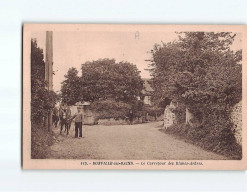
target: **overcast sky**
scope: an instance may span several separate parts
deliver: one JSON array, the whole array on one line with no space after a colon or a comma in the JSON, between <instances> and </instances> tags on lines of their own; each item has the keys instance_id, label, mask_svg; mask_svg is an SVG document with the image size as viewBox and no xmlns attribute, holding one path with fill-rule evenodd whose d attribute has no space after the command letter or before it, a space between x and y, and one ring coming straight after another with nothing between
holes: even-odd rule
<instances>
[{"instance_id":1,"label":"overcast sky","mask_svg":"<svg viewBox=\"0 0 247 195\"><path fill-rule=\"evenodd\" d=\"M149 72L143 69L148 68L148 62L144 61L151 58L150 51L155 43L168 42L173 41L177 38L177 34L164 32L139 32L139 39L136 35L136 32L53 32L53 69L55 72L53 79L54 91L60 90L61 82L65 79L64 76L67 72L69 68L74 67L79 71L79 76L81 73L81 65L87 61L90 61L105 58L114 58L118 62L123 61L127 61L136 65L141 72L141 78L150 78ZM32 38L36 38L38 46L44 50L44 57L45 55L45 32L32 32ZM237 35L232 49L237 49L241 48L241 36Z\"/></svg>"}]
</instances>

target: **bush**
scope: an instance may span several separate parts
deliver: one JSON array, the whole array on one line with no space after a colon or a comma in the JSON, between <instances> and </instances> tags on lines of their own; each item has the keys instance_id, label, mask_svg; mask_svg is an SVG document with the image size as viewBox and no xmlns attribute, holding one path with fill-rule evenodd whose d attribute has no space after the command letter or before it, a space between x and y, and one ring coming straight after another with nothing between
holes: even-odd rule
<instances>
[{"instance_id":1,"label":"bush","mask_svg":"<svg viewBox=\"0 0 247 195\"><path fill-rule=\"evenodd\" d=\"M186 119L186 112L185 114L186 106L184 104L180 103L174 110L174 111L176 118L176 122L180 124L180 123L184 123L184 122Z\"/></svg>"},{"instance_id":2,"label":"bush","mask_svg":"<svg viewBox=\"0 0 247 195\"><path fill-rule=\"evenodd\" d=\"M118 118L125 119L128 115L130 108L131 110L131 105L121 102L117 102L113 100L104 100L102 101L96 101L91 104L91 107L92 111L96 113L98 119L110 119L108 118L120 119Z\"/></svg>"},{"instance_id":3,"label":"bush","mask_svg":"<svg viewBox=\"0 0 247 195\"><path fill-rule=\"evenodd\" d=\"M155 117L157 113L157 116L159 116L163 114L164 110L163 108L155 107L157 106L147 107L147 106L143 108L143 111L146 112L151 116Z\"/></svg>"},{"instance_id":4,"label":"bush","mask_svg":"<svg viewBox=\"0 0 247 195\"><path fill-rule=\"evenodd\" d=\"M45 64L44 59L43 50L38 47L37 45L37 41L32 39L31 42L31 110L32 122L36 123L37 124L42 124L44 118L47 117L48 111L53 109L55 106L55 102L56 104L57 97L56 93L52 91L48 91L46 87L48 83L45 80Z\"/></svg>"},{"instance_id":5,"label":"bush","mask_svg":"<svg viewBox=\"0 0 247 195\"><path fill-rule=\"evenodd\" d=\"M52 91L48 91L47 89L43 88L37 88L36 92L32 93L31 96L31 110L32 122L34 122L36 124L41 124L45 121L42 120L47 117L49 110L52 110L55 106L55 102L56 104L57 97L56 93Z\"/></svg>"},{"instance_id":6,"label":"bush","mask_svg":"<svg viewBox=\"0 0 247 195\"><path fill-rule=\"evenodd\" d=\"M49 146L51 146L53 142L53 132L49 132L46 128L42 126L44 122L44 119L48 116L48 112L54 108L57 98L57 96L55 92L47 90L47 83L45 80L45 64L44 59L43 50L37 46L37 41L32 39L31 42L31 123L32 121L31 128L31 158L38 159L46 158L46 157L49 152Z\"/></svg>"},{"instance_id":7,"label":"bush","mask_svg":"<svg viewBox=\"0 0 247 195\"><path fill-rule=\"evenodd\" d=\"M34 159L46 159L50 151L49 148L54 142L55 135L54 134L52 131L50 132L44 127L39 126L41 125L32 124L31 129L31 158Z\"/></svg>"},{"instance_id":8,"label":"bush","mask_svg":"<svg viewBox=\"0 0 247 195\"><path fill-rule=\"evenodd\" d=\"M155 45L151 51L152 57L150 66L150 70L152 77L154 92L153 92L155 99L169 99L178 101L178 103L185 105L194 117L192 120L193 126L189 128L185 126L180 126L181 130L174 129L174 133L180 135L184 135L186 139L196 143L204 148L224 154L230 153L241 157L241 149L237 145L233 134L231 130L233 126L231 123L230 114L233 106L239 102L242 98L242 50L235 51L231 50L231 46L234 42L235 34L228 32L221 32L217 33L207 32L184 32L179 38L177 42L169 43L165 43L162 45ZM184 123L185 117L185 109L179 105L175 112L178 123Z\"/></svg>"},{"instance_id":9,"label":"bush","mask_svg":"<svg viewBox=\"0 0 247 195\"><path fill-rule=\"evenodd\" d=\"M232 159L241 159L242 157L242 147L237 144L236 143L235 138L233 134L230 130L226 128L222 129L222 127L206 125L202 126L192 126L182 123L184 124L175 124L165 129L160 130L166 133L174 135L179 138L184 140L187 142L197 145L206 150L217 153L223 155L224 155ZM224 125L227 126L227 124Z\"/></svg>"}]
</instances>

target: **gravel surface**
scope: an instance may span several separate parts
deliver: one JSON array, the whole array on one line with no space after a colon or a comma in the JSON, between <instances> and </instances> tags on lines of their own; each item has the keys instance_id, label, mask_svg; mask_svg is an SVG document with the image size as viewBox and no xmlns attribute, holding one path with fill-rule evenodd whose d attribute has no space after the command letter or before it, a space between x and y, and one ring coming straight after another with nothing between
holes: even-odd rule
<instances>
[{"instance_id":1,"label":"gravel surface","mask_svg":"<svg viewBox=\"0 0 247 195\"><path fill-rule=\"evenodd\" d=\"M117 160L221 160L226 159L226 157L210 152L204 150L193 145L177 139L159 131L163 122L154 122L145 124L129 125L105 126L102 125L83 126L83 139L74 138L74 126L71 127L70 133L67 137L64 132L61 136L58 129L54 130L57 135L55 144L50 147L51 151L48 158L55 159L94 159Z\"/></svg>"}]
</instances>

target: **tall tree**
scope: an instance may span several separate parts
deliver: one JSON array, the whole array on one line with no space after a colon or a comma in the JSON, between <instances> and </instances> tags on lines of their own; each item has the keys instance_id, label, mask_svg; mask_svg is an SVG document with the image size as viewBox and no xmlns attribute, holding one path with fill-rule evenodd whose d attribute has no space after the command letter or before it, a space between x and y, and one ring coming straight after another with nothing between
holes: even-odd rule
<instances>
[{"instance_id":1,"label":"tall tree","mask_svg":"<svg viewBox=\"0 0 247 195\"><path fill-rule=\"evenodd\" d=\"M233 127L230 114L233 106L242 99L242 69L241 65L242 57L242 51L234 51L230 48L235 38L235 34L228 32L212 33L214 32L186 32L180 34L177 42L160 45L155 45L152 51L152 57L150 65L150 71L152 75L154 92L157 102L163 102L167 99L176 100L184 108L190 111L194 117L192 122L193 126L186 130L184 136L188 136L190 140L194 141L206 148L212 150L216 150L224 148L225 151L230 150L239 151L235 144L235 139L231 131ZM185 109L181 110L179 106L177 110L179 116L183 116Z\"/></svg>"},{"instance_id":2,"label":"tall tree","mask_svg":"<svg viewBox=\"0 0 247 195\"><path fill-rule=\"evenodd\" d=\"M124 62L116 63L114 59L103 59L98 61L87 62L81 66L82 72L82 78L81 76L82 83L83 99L89 101L112 99L116 101L121 101L127 103L132 103L136 101L138 96L140 95L143 88L143 82L140 76L140 72L138 70L136 66L128 62Z\"/></svg>"},{"instance_id":3,"label":"tall tree","mask_svg":"<svg viewBox=\"0 0 247 195\"><path fill-rule=\"evenodd\" d=\"M168 44L163 43L162 45L155 44L153 49L151 51L152 57L153 58L147 61L150 61L150 68L149 70L152 77L152 81L151 83L152 87L154 90L153 96L153 100L157 106L158 105L164 106L169 103L169 99L173 99L176 98L173 93L174 89L174 83L176 80L176 76L178 71L183 71L183 67L181 63L180 64L180 59L182 54L179 47L178 43L172 42L174 43L166 43Z\"/></svg>"},{"instance_id":4,"label":"tall tree","mask_svg":"<svg viewBox=\"0 0 247 195\"><path fill-rule=\"evenodd\" d=\"M63 101L69 105L74 105L74 104L82 99L82 83L80 78L78 75L78 70L77 70L74 68L70 68L65 76L66 79L61 83L62 85L61 92L61 96L63 100Z\"/></svg>"},{"instance_id":5,"label":"tall tree","mask_svg":"<svg viewBox=\"0 0 247 195\"><path fill-rule=\"evenodd\" d=\"M192 107L197 106L196 103L201 103L205 106L205 101L209 102L213 99L213 95L217 96L220 94L211 93L212 87L212 83L218 87L229 87L229 85L235 86L237 92L241 91L241 77L234 76L233 74L241 74L241 51L233 52L230 47L234 39L235 35L230 33L215 33L193 32L188 32L181 35L178 42L165 44L161 46L156 45L152 51L153 56L151 60L151 68L150 70L153 77L155 93L155 95L158 100L166 98L177 99ZM225 84L221 86L217 85L220 83L215 76L213 81L212 76L209 75L215 71L219 73L219 77L224 77ZM239 100L242 94L240 93L234 95L236 100L231 100L232 104ZM234 90L231 86L231 93L234 94ZM228 89L219 89L225 91ZM229 101L225 101L225 103L230 103ZM211 82L211 86L207 85Z\"/></svg>"},{"instance_id":6,"label":"tall tree","mask_svg":"<svg viewBox=\"0 0 247 195\"><path fill-rule=\"evenodd\" d=\"M53 92L49 92L46 88L47 84L45 81L45 66L44 59L43 50L37 46L37 42L34 38L31 41L31 110L32 122L38 123L42 123L43 122L43 118L47 116L48 112L48 110L53 108L55 106L56 98L56 94Z\"/></svg>"}]
</instances>

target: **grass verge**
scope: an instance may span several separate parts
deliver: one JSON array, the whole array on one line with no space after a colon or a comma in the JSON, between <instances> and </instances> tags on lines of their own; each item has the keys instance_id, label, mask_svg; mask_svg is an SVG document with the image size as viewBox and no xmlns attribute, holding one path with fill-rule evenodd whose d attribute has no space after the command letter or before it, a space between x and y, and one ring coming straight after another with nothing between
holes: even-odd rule
<instances>
[{"instance_id":1,"label":"grass verge","mask_svg":"<svg viewBox=\"0 0 247 195\"><path fill-rule=\"evenodd\" d=\"M194 129L192 130L190 126L185 124L174 124L166 129L161 127L160 131L167 134L171 135L176 138L184 141L191 144L198 146L203 149L207 151L213 152L227 157L228 159L233 160L241 160L242 158L242 147L235 142L230 141L222 139L221 141L221 138L214 135L205 135L205 133L200 133L201 129Z\"/></svg>"},{"instance_id":2,"label":"grass verge","mask_svg":"<svg viewBox=\"0 0 247 195\"><path fill-rule=\"evenodd\" d=\"M50 146L53 145L53 144L55 140L55 135L52 131L50 132L44 127L40 125L32 124L31 133L31 158L34 159L43 159L47 158L47 157L50 152Z\"/></svg>"}]
</instances>

